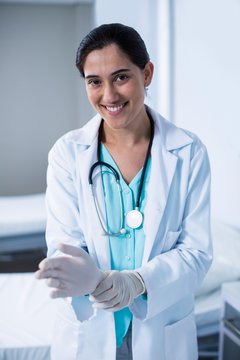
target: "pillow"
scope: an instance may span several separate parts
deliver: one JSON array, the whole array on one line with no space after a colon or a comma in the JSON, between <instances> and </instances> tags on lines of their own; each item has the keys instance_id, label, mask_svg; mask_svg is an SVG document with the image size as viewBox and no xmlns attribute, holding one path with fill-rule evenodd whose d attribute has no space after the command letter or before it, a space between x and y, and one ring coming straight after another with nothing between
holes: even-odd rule
<instances>
[{"instance_id":1,"label":"pillow","mask_svg":"<svg viewBox=\"0 0 240 360\"><path fill-rule=\"evenodd\" d=\"M220 287L222 283L231 281L240 280L240 227L238 230L237 228L224 223L216 219L212 219L212 229L213 251L213 263L202 284L198 291L196 292L196 296L203 295L215 290Z\"/></svg>"}]
</instances>

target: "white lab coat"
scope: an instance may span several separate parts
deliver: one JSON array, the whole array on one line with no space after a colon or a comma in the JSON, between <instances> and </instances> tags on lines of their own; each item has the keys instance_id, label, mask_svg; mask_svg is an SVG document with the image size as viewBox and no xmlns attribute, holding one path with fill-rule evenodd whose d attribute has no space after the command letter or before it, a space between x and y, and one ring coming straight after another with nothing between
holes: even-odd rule
<instances>
[{"instance_id":1,"label":"white lab coat","mask_svg":"<svg viewBox=\"0 0 240 360\"><path fill-rule=\"evenodd\" d=\"M146 237L142 266L138 270L144 280L147 291L147 300L140 295L130 307L133 315L132 329L133 360L197 360L196 330L193 311L194 303L194 291L198 288L211 264L212 252L210 233L210 214L209 210L210 174L208 157L205 147L195 135L179 128L164 119L153 110L149 109L155 124L155 131L151 154L152 158L151 172L147 192L147 201L144 213L144 230ZM97 159L97 142L100 117L97 115L82 128L70 132L57 141L49 155L49 163L47 180L48 184L46 198L48 217L46 235L50 256L54 254L57 242L64 242L78 246L87 246L90 254L96 261L97 265L104 270L110 269L110 259L108 239L103 233L97 216L88 182L89 169ZM93 310L87 296L76 298L74 306L68 301L63 299L55 300L58 307L58 316L52 344L52 360L114 360L116 355L114 319L113 314L105 310ZM104 200L101 187L96 188L100 208L104 210Z\"/></svg>"}]
</instances>

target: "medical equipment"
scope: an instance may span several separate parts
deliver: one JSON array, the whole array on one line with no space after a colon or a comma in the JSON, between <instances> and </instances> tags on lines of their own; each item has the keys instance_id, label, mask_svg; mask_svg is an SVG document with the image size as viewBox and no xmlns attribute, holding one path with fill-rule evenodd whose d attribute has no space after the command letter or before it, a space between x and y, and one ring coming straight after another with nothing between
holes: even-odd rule
<instances>
[{"instance_id":1,"label":"medical equipment","mask_svg":"<svg viewBox=\"0 0 240 360\"><path fill-rule=\"evenodd\" d=\"M90 168L88 181L91 188L93 198L98 218L105 235L110 236L116 236L125 234L127 231L124 225L124 214L122 194L122 190L120 182L120 177L116 169L115 169L109 164L105 162L101 161L100 152L101 141L101 137L103 125L103 121L102 121L99 129L98 142L98 147L97 154L98 160ZM94 193L93 180L93 172L98 166L107 168L115 178L118 188L119 197L120 201L120 214L121 212L119 231L108 231L104 225L100 212L98 203L96 197ZM147 165L148 160L150 156L151 149L154 135L154 124L150 114L148 114L150 121L151 130L150 135L150 139L145 159L141 176L135 208L127 213L125 218L127 226L132 229L137 229L142 225L143 221L143 215L140 210L140 204L142 191Z\"/></svg>"}]
</instances>

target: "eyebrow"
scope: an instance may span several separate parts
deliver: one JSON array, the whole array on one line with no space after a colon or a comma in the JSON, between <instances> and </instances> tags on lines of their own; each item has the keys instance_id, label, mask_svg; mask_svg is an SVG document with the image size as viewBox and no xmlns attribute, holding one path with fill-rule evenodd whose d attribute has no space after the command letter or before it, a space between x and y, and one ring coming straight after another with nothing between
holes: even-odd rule
<instances>
[{"instance_id":1,"label":"eyebrow","mask_svg":"<svg viewBox=\"0 0 240 360\"><path fill-rule=\"evenodd\" d=\"M112 76L113 76L119 73L125 72L129 72L132 70L125 68L127 69L121 69L117 70L110 74ZM99 77L99 75L88 75L84 77L86 78L84 79L95 78Z\"/></svg>"}]
</instances>

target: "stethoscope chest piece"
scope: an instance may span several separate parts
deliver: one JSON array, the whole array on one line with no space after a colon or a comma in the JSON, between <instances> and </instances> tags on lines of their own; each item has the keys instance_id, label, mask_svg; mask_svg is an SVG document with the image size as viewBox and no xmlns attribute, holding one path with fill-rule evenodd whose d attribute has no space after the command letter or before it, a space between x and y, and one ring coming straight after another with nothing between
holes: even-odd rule
<instances>
[{"instance_id":1,"label":"stethoscope chest piece","mask_svg":"<svg viewBox=\"0 0 240 360\"><path fill-rule=\"evenodd\" d=\"M133 229L135 229L139 228L142 224L143 220L143 216L141 212L139 210L135 209L136 210L129 211L126 216L126 222L129 227Z\"/></svg>"}]
</instances>

